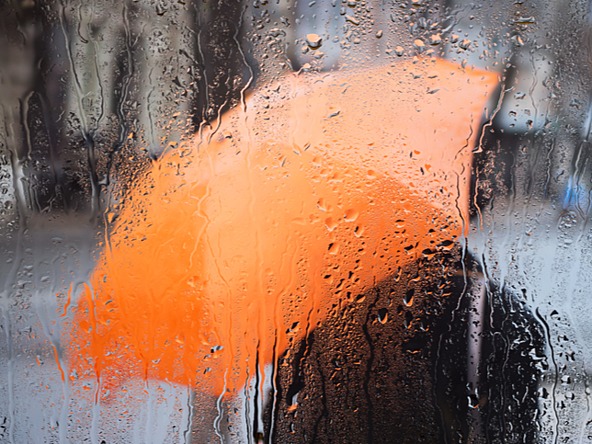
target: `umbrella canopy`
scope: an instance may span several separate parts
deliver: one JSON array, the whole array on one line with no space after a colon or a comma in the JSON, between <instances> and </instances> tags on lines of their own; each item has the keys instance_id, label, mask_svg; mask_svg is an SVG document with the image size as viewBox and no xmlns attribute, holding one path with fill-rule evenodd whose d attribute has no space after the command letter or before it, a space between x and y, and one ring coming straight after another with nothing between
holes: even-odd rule
<instances>
[{"instance_id":1,"label":"umbrella canopy","mask_svg":"<svg viewBox=\"0 0 592 444\"><path fill-rule=\"evenodd\" d=\"M222 116L220 127L196 137L192 143L162 156L134 185L108 235L105 249L73 314L69 340L71 374L98 376L105 387L128 377L152 378L190 385L211 394L227 393L239 388L303 336L379 282L392 278L405 264L450 246L462 236L467 220L471 154L487 98L497 81L495 74L464 68L442 60L429 58L350 72L290 75L251 94L242 105Z\"/></svg>"}]
</instances>

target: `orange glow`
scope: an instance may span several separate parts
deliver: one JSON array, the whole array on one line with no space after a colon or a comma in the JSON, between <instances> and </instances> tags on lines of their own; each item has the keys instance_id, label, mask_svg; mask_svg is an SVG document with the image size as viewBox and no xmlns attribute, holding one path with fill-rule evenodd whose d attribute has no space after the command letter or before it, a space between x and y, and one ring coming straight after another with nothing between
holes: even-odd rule
<instances>
[{"instance_id":1,"label":"orange glow","mask_svg":"<svg viewBox=\"0 0 592 444\"><path fill-rule=\"evenodd\" d=\"M467 215L471 154L486 99L498 80L494 74L468 69L440 60L420 60L353 72L289 75L275 85L257 90L247 98L246 105L223 115L220 129L161 157L127 196L123 210L111 226L108 244L73 315L69 351L71 367L83 376L100 376L103 386L117 384L129 377L152 378L197 386L201 391L216 394L241 388L255 372L257 361L261 368L342 306L441 242L460 238Z\"/></svg>"}]
</instances>

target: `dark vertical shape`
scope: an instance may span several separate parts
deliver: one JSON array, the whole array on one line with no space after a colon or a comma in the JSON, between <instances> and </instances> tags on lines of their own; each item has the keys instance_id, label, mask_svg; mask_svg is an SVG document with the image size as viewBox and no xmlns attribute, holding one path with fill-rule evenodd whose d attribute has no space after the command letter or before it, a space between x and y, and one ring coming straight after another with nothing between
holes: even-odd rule
<instances>
[{"instance_id":1,"label":"dark vertical shape","mask_svg":"<svg viewBox=\"0 0 592 444\"><path fill-rule=\"evenodd\" d=\"M407 268L398 282L382 282L314 330L314 341L309 341L309 353L301 353L306 339L292 348L292 358L283 357L279 369L279 404L274 427L274 443L320 443L346 442L367 443L468 443L502 442L506 443L537 442L537 393L540 361L544 347L544 337L521 295L490 287L481 332L481 358L478 363L480 398L471 397L467 376L468 344L468 323L475 305L472 301L474 281L481 276L478 265L468 256L466 264L467 279L456 255L444 252L427 260L421 260ZM411 290L415 293L412 305L402 303ZM294 410L291 397L298 392L298 405Z\"/></svg>"},{"instance_id":2,"label":"dark vertical shape","mask_svg":"<svg viewBox=\"0 0 592 444\"><path fill-rule=\"evenodd\" d=\"M367 399L368 417L367 442L374 442L374 433L372 417L374 417L373 402L372 390L370 384L372 379L372 375L374 363L375 353L374 347L375 347L373 338L369 330L371 328L372 322L377 317L372 315L379 310L376 309L381 293L379 288L377 288L373 299L368 308L366 319L362 327L363 333L367 343L369 354L366 364L366 372L364 376L364 392Z\"/></svg>"},{"instance_id":3,"label":"dark vertical shape","mask_svg":"<svg viewBox=\"0 0 592 444\"><path fill-rule=\"evenodd\" d=\"M487 339L485 343L485 352L486 360L482 364L485 380L482 390L488 396L483 408L485 428L489 432L488 441L510 443L535 443L538 435L536 419L538 410L538 385L540 381L541 364L545 361L544 352L545 336L541 326L528 308L522 295L515 294L508 290L504 291L493 288L489 299L491 304L485 317L487 324Z\"/></svg>"},{"instance_id":4,"label":"dark vertical shape","mask_svg":"<svg viewBox=\"0 0 592 444\"><path fill-rule=\"evenodd\" d=\"M200 19L203 26L201 32L203 40L201 50L203 55L204 73L207 79L208 96L200 95L202 102L199 107L203 110L203 119L211 122L217 119L220 113L227 110L238 103L240 99L240 91L249 80L245 68L240 49L234 39L235 34L241 35L242 16L245 5L239 0L210 0L202 6L201 12L207 17ZM207 20L207 25L203 22Z\"/></svg>"},{"instance_id":5,"label":"dark vertical shape","mask_svg":"<svg viewBox=\"0 0 592 444\"><path fill-rule=\"evenodd\" d=\"M109 185L112 179L113 170L117 165L114 164L116 155L120 152L125 145L130 128L131 121L126 109L126 101L130 98L134 71L134 63L131 42L133 38L130 24L130 16L134 17L139 15L138 9L132 2L128 7L127 2L122 5L121 11L118 14L124 24L123 31L116 40L118 47L114 48L114 84L116 86L113 92L113 108L106 111L116 116L118 125L116 138L108 151L105 172L105 179L106 185ZM138 41L144 36L137 36Z\"/></svg>"},{"instance_id":6,"label":"dark vertical shape","mask_svg":"<svg viewBox=\"0 0 592 444\"><path fill-rule=\"evenodd\" d=\"M32 12L37 29L34 40L35 56L35 76L34 89L35 93L32 98L37 104L36 115L31 115L31 134L42 135L43 139L34 143L34 157L48 162L49 175L46 179L48 183L48 195L45 200L53 207L67 208L71 206L71 194L67 188L65 181L63 158L63 145L60 141L60 121L59 114L64 105L64 92L58 78L63 74L55 71L60 69L55 57L59 39L56 32L51 14L48 7L36 3Z\"/></svg>"}]
</instances>

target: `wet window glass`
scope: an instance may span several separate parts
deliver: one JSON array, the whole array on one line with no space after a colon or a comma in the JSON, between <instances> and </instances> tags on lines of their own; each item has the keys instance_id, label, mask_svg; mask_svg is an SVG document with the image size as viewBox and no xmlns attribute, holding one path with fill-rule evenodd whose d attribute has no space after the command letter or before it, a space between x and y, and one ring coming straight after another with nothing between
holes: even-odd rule
<instances>
[{"instance_id":1,"label":"wet window glass","mask_svg":"<svg viewBox=\"0 0 592 444\"><path fill-rule=\"evenodd\" d=\"M589 377L592 257L590 143L591 122L589 2L422 0L213 1L9 0L0 4L0 401L0 443L97 443L532 443L589 442L592 438Z\"/></svg>"}]
</instances>

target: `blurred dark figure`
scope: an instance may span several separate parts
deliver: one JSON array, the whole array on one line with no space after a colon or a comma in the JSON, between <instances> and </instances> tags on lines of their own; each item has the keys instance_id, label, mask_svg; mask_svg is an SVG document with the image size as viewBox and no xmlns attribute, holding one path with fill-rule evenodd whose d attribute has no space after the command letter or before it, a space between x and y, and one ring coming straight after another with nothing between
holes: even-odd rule
<instances>
[{"instance_id":1,"label":"blurred dark figure","mask_svg":"<svg viewBox=\"0 0 592 444\"><path fill-rule=\"evenodd\" d=\"M15 196L23 213L57 210L89 211L96 217L104 206L114 181L124 188L133 172L192 134L203 124L215 125L221 113L238 104L246 86L253 81L253 72L239 42L243 32L243 3L234 0L218 2L141 3L133 1L116 2L109 0L99 2L12 0L0 5L0 38L5 48L1 55L0 82L4 127L1 132L3 152L10 154Z\"/></svg>"},{"instance_id":2,"label":"blurred dark figure","mask_svg":"<svg viewBox=\"0 0 592 444\"><path fill-rule=\"evenodd\" d=\"M338 311L338 315L321 325L280 360L276 412L267 413L276 420L267 427L272 433L271 442L287 443L534 443L537 437L537 394L540 372L545 364L543 331L528 310L523 297L494 287L483 278L478 264L467 256L462 267L457 250L452 252L442 252L431 258L418 261L412 269L403 270L389 282L384 282L367 294L357 296L357 302Z\"/></svg>"}]
</instances>

